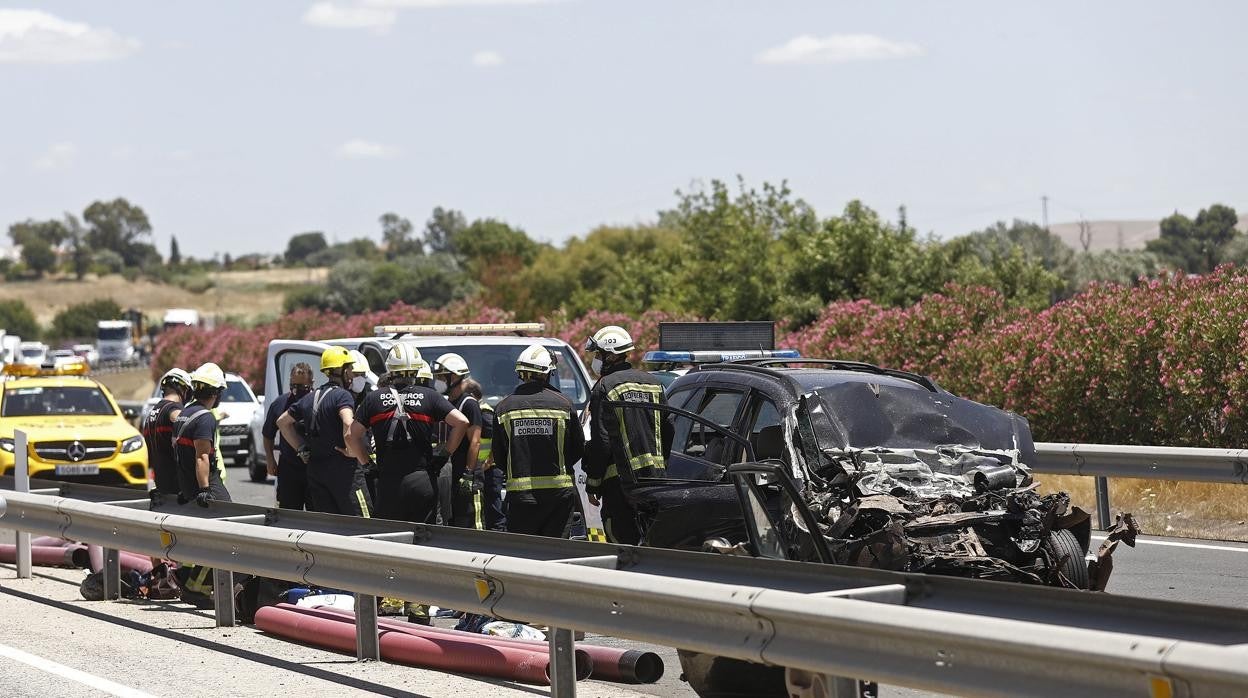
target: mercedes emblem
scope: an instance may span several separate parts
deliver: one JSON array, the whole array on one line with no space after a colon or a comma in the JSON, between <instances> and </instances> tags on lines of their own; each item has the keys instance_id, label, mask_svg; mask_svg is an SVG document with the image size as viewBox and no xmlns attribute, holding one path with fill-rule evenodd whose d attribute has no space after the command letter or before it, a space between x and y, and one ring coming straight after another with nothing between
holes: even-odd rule
<instances>
[{"instance_id":1,"label":"mercedes emblem","mask_svg":"<svg viewBox=\"0 0 1248 698\"><path fill-rule=\"evenodd\" d=\"M79 441L75 441L67 448L67 454L72 462L78 462L82 460L86 457L87 453L86 447Z\"/></svg>"}]
</instances>

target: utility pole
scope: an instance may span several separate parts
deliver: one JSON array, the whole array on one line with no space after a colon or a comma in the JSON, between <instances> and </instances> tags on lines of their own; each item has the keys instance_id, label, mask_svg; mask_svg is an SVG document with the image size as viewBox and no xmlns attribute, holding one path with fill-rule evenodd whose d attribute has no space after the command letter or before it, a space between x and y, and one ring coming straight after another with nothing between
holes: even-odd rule
<instances>
[{"instance_id":1,"label":"utility pole","mask_svg":"<svg viewBox=\"0 0 1248 698\"><path fill-rule=\"evenodd\" d=\"M1042 195L1042 217L1043 227L1047 233L1049 231L1048 206L1048 201L1049 197L1046 195Z\"/></svg>"}]
</instances>

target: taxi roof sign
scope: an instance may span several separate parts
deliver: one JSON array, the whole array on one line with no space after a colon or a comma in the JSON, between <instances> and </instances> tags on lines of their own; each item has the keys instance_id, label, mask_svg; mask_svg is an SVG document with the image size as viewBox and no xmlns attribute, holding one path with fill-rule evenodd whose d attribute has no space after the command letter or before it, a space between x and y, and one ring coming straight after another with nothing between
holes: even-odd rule
<instances>
[{"instance_id":1,"label":"taxi roof sign","mask_svg":"<svg viewBox=\"0 0 1248 698\"><path fill-rule=\"evenodd\" d=\"M546 328L545 323L467 323L465 324L439 324L379 325L374 327L375 336L391 336L397 339L404 335L494 335L507 333L524 334L543 334Z\"/></svg>"}]
</instances>

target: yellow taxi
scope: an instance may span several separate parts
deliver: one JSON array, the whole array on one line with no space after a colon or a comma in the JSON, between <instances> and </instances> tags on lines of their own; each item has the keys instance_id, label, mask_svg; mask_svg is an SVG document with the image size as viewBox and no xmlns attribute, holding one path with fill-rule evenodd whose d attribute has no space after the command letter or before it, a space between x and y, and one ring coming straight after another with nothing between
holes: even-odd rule
<instances>
[{"instance_id":1,"label":"yellow taxi","mask_svg":"<svg viewBox=\"0 0 1248 698\"><path fill-rule=\"evenodd\" d=\"M0 475L13 475L16 460L14 432L19 429L27 434L30 477L120 486L146 487L148 482L148 454L143 437L125 418L106 387L85 375L86 363L78 362L48 367L6 366L0 380Z\"/></svg>"}]
</instances>

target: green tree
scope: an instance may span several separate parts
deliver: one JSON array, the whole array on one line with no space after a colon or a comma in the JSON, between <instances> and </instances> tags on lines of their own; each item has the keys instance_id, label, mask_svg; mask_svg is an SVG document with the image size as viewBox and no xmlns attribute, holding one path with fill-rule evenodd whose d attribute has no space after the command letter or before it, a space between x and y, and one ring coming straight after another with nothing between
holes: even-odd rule
<instances>
[{"instance_id":1,"label":"green tree","mask_svg":"<svg viewBox=\"0 0 1248 698\"><path fill-rule=\"evenodd\" d=\"M677 208L662 215L660 222L681 231L683 247L677 274L675 293L680 308L704 317L740 320L770 319L780 293L774 245L783 234L796 230L813 231L819 223L814 211L801 199L793 199L786 183L779 186L764 184L761 192L747 188L739 177L737 194L733 198L724 182L712 181L709 191L677 193L680 198Z\"/></svg>"},{"instance_id":2,"label":"green tree","mask_svg":"<svg viewBox=\"0 0 1248 698\"><path fill-rule=\"evenodd\" d=\"M0 329L4 329L8 334L19 336L25 340L33 340L39 337L39 326L34 315L29 308L23 301L16 299L10 300L0 300Z\"/></svg>"},{"instance_id":3,"label":"green tree","mask_svg":"<svg viewBox=\"0 0 1248 698\"><path fill-rule=\"evenodd\" d=\"M297 234L290 238L284 256L287 265L297 265L305 263L308 257L318 252L325 250L328 246L324 233L319 231L314 231Z\"/></svg>"},{"instance_id":4,"label":"green tree","mask_svg":"<svg viewBox=\"0 0 1248 698\"><path fill-rule=\"evenodd\" d=\"M386 252L386 258L390 259L413 254L423 254L423 248L420 242L413 237L414 227L411 222L395 213L389 212L382 215L379 219L382 230L382 237Z\"/></svg>"},{"instance_id":5,"label":"green tree","mask_svg":"<svg viewBox=\"0 0 1248 698\"><path fill-rule=\"evenodd\" d=\"M307 265L315 267L334 266L339 262L351 260L381 260L383 256L380 249L373 240L366 238L357 238L341 243L337 243L332 246L308 256L305 261Z\"/></svg>"},{"instance_id":6,"label":"green tree","mask_svg":"<svg viewBox=\"0 0 1248 698\"><path fill-rule=\"evenodd\" d=\"M93 249L100 250L108 249L117 252L129 267L140 267L147 259L152 246L143 244L151 235L152 228L149 220L142 208L120 197L110 201L97 201L88 206L82 215L87 226L86 241Z\"/></svg>"},{"instance_id":7,"label":"green tree","mask_svg":"<svg viewBox=\"0 0 1248 698\"><path fill-rule=\"evenodd\" d=\"M1093 282L1108 282L1126 286L1133 286L1143 277L1149 277L1157 275L1163 265L1160 259L1154 253L1144 250L1107 250L1094 253L1077 255L1073 264L1072 286L1075 292L1081 291Z\"/></svg>"},{"instance_id":8,"label":"green tree","mask_svg":"<svg viewBox=\"0 0 1248 698\"><path fill-rule=\"evenodd\" d=\"M457 261L449 255L413 255L390 261L372 262L360 259L346 259L333 266L325 285L305 288L287 296L284 307L288 311L307 307L350 314L389 308L396 300L420 307L436 308L466 297L476 290L476 286L459 268Z\"/></svg>"},{"instance_id":9,"label":"green tree","mask_svg":"<svg viewBox=\"0 0 1248 698\"><path fill-rule=\"evenodd\" d=\"M57 260L56 252L44 238L32 237L22 246L21 257L26 266L38 276L42 276L55 268Z\"/></svg>"},{"instance_id":10,"label":"green tree","mask_svg":"<svg viewBox=\"0 0 1248 698\"><path fill-rule=\"evenodd\" d=\"M67 221L53 219L42 221L28 220L10 225L8 233L14 244L23 247L35 241L41 241L51 248L59 247L70 237L70 231L67 226ZM72 218L67 214L67 219Z\"/></svg>"},{"instance_id":11,"label":"green tree","mask_svg":"<svg viewBox=\"0 0 1248 698\"><path fill-rule=\"evenodd\" d=\"M423 235L423 245L430 254L443 253L455 253L454 241L467 226L466 219L460 211L435 207L430 218L426 223Z\"/></svg>"},{"instance_id":12,"label":"green tree","mask_svg":"<svg viewBox=\"0 0 1248 698\"><path fill-rule=\"evenodd\" d=\"M113 299L98 299L69 306L56 314L52 320L51 337L59 339L89 338L95 335L98 321L122 318L122 309Z\"/></svg>"},{"instance_id":13,"label":"green tree","mask_svg":"<svg viewBox=\"0 0 1248 698\"><path fill-rule=\"evenodd\" d=\"M181 265L182 259L179 246L175 236L172 236L170 246L169 264L172 268Z\"/></svg>"},{"instance_id":14,"label":"green tree","mask_svg":"<svg viewBox=\"0 0 1248 698\"><path fill-rule=\"evenodd\" d=\"M1194 220L1176 212L1160 222L1160 237L1145 244L1147 251L1154 253L1166 264L1190 273L1201 274L1211 271L1222 262L1226 248L1240 235L1235 227L1239 219L1233 208L1219 204L1215 204L1206 209L1202 209Z\"/></svg>"}]
</instances>

